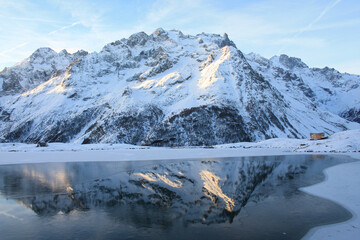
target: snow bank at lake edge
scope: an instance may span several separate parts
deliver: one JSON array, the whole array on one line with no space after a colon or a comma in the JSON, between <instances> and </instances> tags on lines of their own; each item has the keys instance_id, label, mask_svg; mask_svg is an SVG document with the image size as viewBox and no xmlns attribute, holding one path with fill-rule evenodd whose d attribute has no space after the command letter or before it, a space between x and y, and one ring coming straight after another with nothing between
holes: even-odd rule
<instances>
[{"instance_id":1,"label":"snow bank at lake edge","mask_svg":"<svg viewBox=\"0 0 360 240\"><path fill-rule=\"evenodd\" d=\"M64 152L68 151L72 152L85 151L116 151L133 150L134 153L140 150L155 151L159 151L159 153L174 151L197 151L212 150L212 152L227 150L235 150L242 155L251 154L259 150L260 152L263 150L270 151L270 155L274 151L279 153L302 152L341 153L360 152L360 129L357 129L336 133L330 136L327 139L314 141L307 139L298 139L278 138L266 140L258 142L245 142L226 144L204 147L179 147L175 148L163 147L151 147L126 144L89 144L85 145L66 143L49 143L47 147L36 147L36 144L12 143L0 143L0 153L5 152ZM182 158L182 155L175 154L174 158Z\"/></svg>"},{"instance_id":2,"label":"snow bank at lake edge","mask_svg":"<svg viewBox=\"0 0 360 240\"><path fill-rule=\"evenodd\" d=\"M360 205L359 201L360 197L360 191L358 186L360 186L360 161L348 163L338 165L325 169L324 172L326 180L320 183L300 189L309 194L327 199L337 203L350 211L354 215L351 219L345 222L317 227L312 229L305 235L303 239L340 239L338 240L347 239L360 239ZM360 159L360 153L357 153L348 155L356 159Z\"/></svg>"}]
</instances>

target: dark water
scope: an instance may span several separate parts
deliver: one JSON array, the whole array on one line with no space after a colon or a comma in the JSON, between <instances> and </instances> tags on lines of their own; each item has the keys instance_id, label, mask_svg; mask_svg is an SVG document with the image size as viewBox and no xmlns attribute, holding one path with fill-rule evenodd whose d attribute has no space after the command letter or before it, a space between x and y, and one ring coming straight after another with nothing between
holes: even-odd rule
<instances>
[{"instance_id":1,"label":"dark water","mask_svg":"<svg viewBox=\"0 0 360 240\"><path fill-rule=\"evenodd\" d=\"M300 239L311 227L343 221L351 218L351 214L343 208L333 202L303 193L298 188L314 184L323 180L322 170L333 165L352 161L352 159L338 156L301 155L293 156L251 157L162 161L63 163L29 164L0 166L0 239L195 239Z\"/></svg>"}]
</instances>

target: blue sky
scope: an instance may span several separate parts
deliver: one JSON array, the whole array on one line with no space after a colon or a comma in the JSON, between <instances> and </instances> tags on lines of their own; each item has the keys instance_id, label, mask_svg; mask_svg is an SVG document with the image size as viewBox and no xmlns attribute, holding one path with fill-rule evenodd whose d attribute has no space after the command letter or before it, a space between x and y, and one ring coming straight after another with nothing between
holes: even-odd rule
<instances>
[{"instance_id":1,"label":"blue sky","mask_svg":"<svg viewBox=\"0 0 360 240\"><path fill-rule=\"evenodd\" d=\"M72 52L79 49L91 51L100 51L105 44L122 38L126 38L133 33L143 31L149 34L159 27L169 30L174 29L180 30L185 34L195 34L203 32L223 34L225 31L243 53L254 52L268 58L272 56L284 53L290 56L300 57L303 61L311 67L333 67L343 72L360 74L360 1L356 0L255 0L251 1L209 0L205 1L201 0L130 0L126 1L104 0L96 1L74 0L68 1L64 0L32 1L19 0L15 1L0 0L0 70L6 66L11 66L27 57L39 47L50 47L57 51L67 49Z\"/></svg>"}]
</instances>

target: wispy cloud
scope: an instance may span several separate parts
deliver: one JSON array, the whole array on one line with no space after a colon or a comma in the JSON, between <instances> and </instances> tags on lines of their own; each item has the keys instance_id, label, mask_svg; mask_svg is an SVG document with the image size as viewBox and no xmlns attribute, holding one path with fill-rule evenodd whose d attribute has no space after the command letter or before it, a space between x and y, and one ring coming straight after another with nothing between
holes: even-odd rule
<instances>
[{"instance_id":1,"label":"wispy cloud","mask_svg":"<svg viewBox=\"0 0 360 240\"><path fill-rule=\"evenodd\" d=\"M333 23L321 24L322 25L318 25L320 24L314 25L310 28L305 31L315 31L333 29L338 28L342 28L352 26L360 25L360 19L350 19L352 20L341 21ZM296 32L301 31L299 30L295 32L298 33Z\"/></svg>"},{"instance_id":2,"label":"wispy cloud","mask_svg":"<svg viewBox=\"0 0 360 240\"><path fill-rule=\"evenodd\" d=\"M10 53L25 46L29 44L29 42L25 42L20 44L19 44L12 48L5 50L1 52L0 53L1 56L6 57L8 56L5 54Z\"/></svg>"},{"instance_id":3,"label":"wispy cloud","mask_svg":"<svg viewBox=\"0 0 360 240\"><path fill-rule=\"evenodd\" d=\"M200 0L185 0L181 1L169 0L158 0L154 2L151 8L146 15L146 20L147 20L146 24L150 24L162 22L164 19L168 19L169 17L173 19L178 19L182 15L181 19L187 15L186 13L192 12L202 6L204 11L202 14L206 14L205 10L208 6L204 1ZM183 13L180 15L178 14ZM192 15L195 16L197 15Z\"/></svg>"},{"instance_id":4,"label":"wispy cloud","mask_svg":"<svg viewBox=\"0 0 360 240\"><path fill-rule=\"evenodd\" d=\"M0 67L10 65L30 55L36 48L47 46L57 51L64 49L85 49L89 51L98 51L107 43L123 38L140 31L151 33L158 27L162 27L167 30L176 28L186 34L195 34L203 32L221 34L226 32L237 45L241 51L248 52L254 51L266 57L270 57L285 50L287 53L305 59L307 55L312 62L308 64L321 65L320 60L326 65L332 57L331 52L337 56L348 54L342 59L348 59L355 55L358 60L358 44L355 39L359 39L360 32L355 30L360 27L360 18L357 13L360 6L359 0L324 0L320 1L306 0L301 2L281 0L235 1L197 0L173 0L125 1L109 0L103 1L73 0L69 1L57 0L49 0L44 2L21 0L14 1L0 0Z\"/></svg>"},{"instance_id":5,"label":"wispy cloud","mask_svg":"<svg viewBox=\"0 0 360 240\"><path fill-rule=\"evenodd\" d=\"M7 19L17 21L34 22L51 23L62 24L66 23L66 22L54 20L42 18L34 18L18 17L10 17Z\"/></svg>"},{"instance_id":6,"label":"wispy cloud","mask_svg":"<svg viewBox=\"0 0 360 240\"><path fill-rule=\"evenodd\" d=\"M247 11L247 9L230 8L224 9L219 9L217 5L210 2L211 1L197 0L176 1L162 0L157 0L149 10L144 19L141 19L141 28L152 31L159 27L169 28L171 29L176 28L190 34L194 34L202 32L217 33L230 32L234 33L231 36L234 41L234 38L241 39L253 37L262 37L268 34L273 34L283 30L275 24L265 20L262 16L252 14ZM248 3L244 5L252 5Z\"/></svg>"},{"instance_id":7,"label":"wispy cloud","mask_svg":"<svg viewBox=\"0 0 360 240\"><path fill-rule=\"evenodd\" d=\"M313 26L315 24L322 19L325 14L333 8L339 3L343 0L336 0L327 5L325 9L321 12L319 16L316 18L304 28L299 31L299 32L295 34L295 38L299 36L306 31L309 31Z\"/></svg>"},{"instance_id":8,"label":"wispy cloud","mask_svg":"<svg viewBox=\"0 0 360 240\"><path fill-rule=\"evenodd\" d=\"M31 43L31 41L26 41L11 48L0 52L0 56L7 57L9 56L6 54L10 53L14 52L14 51L22 48ZM73 27L80 24L80 22L75 22L69 25L64 26L57 29L48 33L47 35L54 35L54 34L59 32ZM44 39L45 38L40 36L36 38L37 40L37 41L42 38Z\"/></svg>"},{"instance_id":9,"label":"wispy cloud","mask_svg":"<svg viewBox=\"0 0 360 240\"><path fill-rule=\"evenodd\" d=\"M324 15L338 4L343 0L336 0L331 2L330 2L316 18L305 27L301 29L297 32L296 32L292 38L293 39L295 39L302 35L304 32L309 31L313 28L314 25L322 19ZM280 54L286 47L287 46L283 46L278 52L277 54Z\"/></svg>"},{"instance_id":10,"label":"wispy cloud","mask_svg":"<svg viewBox=\"0 0 360 240\"><path fill-rule=\"evenodd\" d=\"M69 25L67 25L55 30L48 33L50 35L52 35L58 32L71 28L77 25L81 24L81 22L77 21L79 22L75 22Z\"/></svg>"},{"instance_id":11,"label":"wispy cloud","mask_svg":"<svg viewBox=\"0 0 360 240\"><path fill-rule=\"evenodd\" d=\"M73 20L75 20L80 23L84 26L88 27L92 30L94 30L101 25L102 20L102 16L106 13L107 9L106 5L104 4L100 5L92 4L91 2L82 0L63 1L61 0L54 0L53 2L57 4L62 10L67 12L71 15Z\"/></svg>"}]
</instances>

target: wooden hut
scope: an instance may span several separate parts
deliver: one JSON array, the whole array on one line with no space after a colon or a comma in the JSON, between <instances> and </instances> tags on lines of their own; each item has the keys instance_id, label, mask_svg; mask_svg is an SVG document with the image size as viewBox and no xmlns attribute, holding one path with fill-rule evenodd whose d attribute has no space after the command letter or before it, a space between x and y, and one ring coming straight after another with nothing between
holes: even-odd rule
<instances>
[{"instance_id":1,"label":"wooden hut","mask_svg":"<svg viewBox=\"0 0 360 240\"><path fill-rule=\"evenodd\" d=\"M310 133L310 140L316 140L325 139L328 137L324 135L326 134L324 133Z\"/></svg>"}]
</instances>

